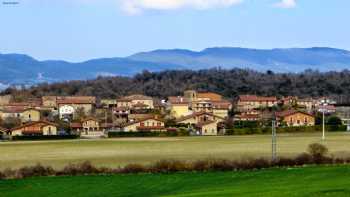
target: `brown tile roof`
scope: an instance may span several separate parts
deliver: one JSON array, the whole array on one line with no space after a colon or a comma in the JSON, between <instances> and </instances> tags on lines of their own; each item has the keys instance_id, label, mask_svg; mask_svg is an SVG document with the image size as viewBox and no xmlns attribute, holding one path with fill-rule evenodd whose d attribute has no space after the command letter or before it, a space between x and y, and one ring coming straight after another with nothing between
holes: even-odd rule
<instances>
[{"instance_id":1,"label":"brown tile roof","mask_svg":"<svg viewBox=\"0 0 350 197\"><path fill-rule=\"evenodd\" d=\"M228 101L216 101L212 102L212 107L215 109L228 109L232 107L232 104Z\"/></svg>"},{"instance_id":2,"label":"brown tile roof","mask_svg":"<svg viewBox=\"0 0 350 197\"><path fill-rule=\"evenodd\" d=\"M5 113L22 113L26 108L27 107L21 106L15 106L17 107L13 106L7 106L5 107L4 107L1 109L0 110L1 111Z\"/></svg>"},{"instance_id":3,"label":"brown tile roof","mask_svg":"<svg viewBox=\"0 0 350 197\"><path fill-rule=\"evenodd\" d=\"M95 102L87 100L75 99L65 99L63 100L57 100L57 104L94 104Z\"/></svg>"},{"instance_id":4,"label":"brown tile roof","mask_svg":"<svg viewBox=\"0 0 350 197\"><path fill-rule=\"evenodd\" d=\"M176 122L181 122L185 120L187 120L193 118L197 116L206 115L215 117L220 119L224 119L224 118L217 116L211 113L205 112L196 112L194 113L193 113L189 115L181 117L176 120Z\"/></svg>"},{"instance_id":5,"label":"brown tile roof","mask_svg":"<svg viewBox=\"0 0 350 197\"><path fill-rule=\"evenodd\" d=\"M204 122L200 122L197 124L196 125L197 128L201 128L202 127L216 122L214 121L206 121Z\"/></svg>"},{"instance_id":6,"label":"brown tile roof","mask_svg":"<svg viewBox=\"0 0 350 197\"><path fill-rule=\"evenodd\" d=\"M39 120L41 121L30 122L14 128L10 130L16 130L31 126L38 124L41 124L40 128L44 127L42 126L52 125L50 126L55 126L57 127L58 125L54 123L44 120Z\"/></svg>"},{"instance_id":7,"label":"brown tile roof","mask_svg":"<svg viewBox=\"0 0 350 197\"><path fill-rule=\"evenodd\" d=\"M125 101L140 100L154 100L152 99L154 98L150 97L144 95L137 94L133 95L127 96L117 99L117 101Z\"/></svg>"},{"instance_id":8,"label":"brown tile roof","mask_svg":"<svg viewBox=\"0 0 350 197\"><path fill-rule=\"evenodd\" d=\"M165 122L163 120L152 116L153 117L148 117L134 121L135 122L130 122L123 125L124 127L127 126L135 124L148 120L154 120L162 122Z\"/></svg>"},{"instance_id":9,"label":"brown tile roof","mask_svg":"<svg viewBox=\"0 0 350 197\"><path fill-rule=\"evenodd\" d=\"M181 96L172 96L168 97L168 102L170 102L172 104L188 104L189 102L189 100L188 99Z\"/></svg>"},{"instance_id":10,"label":"brown tile roof","mask_svg":"<svg viewBox=\"0 0 350 197\"><path fill-rule=\"evenodd\" d=\"M82 124L79 122L72 122L71 124L70 122L70 127L73 128L82 128Z\"/></svg>"},{"instance_id":11,"label":"brown tile roof","mask_svg":"<svg viewBox=\"0 0 350 197\"><path fill-rule=\"evenodd\" d=\"M266 102L267 101L273 102L277 101L277 98L275 97L265 97L253 95L240 95L239 98L240 101L246 102L259 101L257 102L264 101Z\"/></svg>"},{"instance_id":12,"label":"brown tile roof","mask_svg":"<svg viewBox=\"0 0 350 197\"><path fill-rule=\"evenodd\" d=\"M197 93L197 98L206 98L210 100L215 101L222 100L222 96L216 93L210 92L200 92L202 93Z\"/></svg>"},{"instance_id":13,"label":"brown tile roof","mask_svg":"<svg viewBox=\"0 0 350 197\"><path fill-rule=\"evenodd\" d=\"M96 102L96 97L90 96L65 96L63 97L57 97L57 104L95 104Z\"/></svg>"},{"instance_id":14,"label":"brown tile roof","mask_svg":"<svg viewBox=\"0 0 350 197\"><path fill-rule=\"evenodd\" d=\"M282 117L280 118L292 115L297 113L301 113L309 116L313 116L313 115L306 112L294 110L285 110L287 111L277 112L275 113L276 117Z\"/></svg>"}]
</instances>

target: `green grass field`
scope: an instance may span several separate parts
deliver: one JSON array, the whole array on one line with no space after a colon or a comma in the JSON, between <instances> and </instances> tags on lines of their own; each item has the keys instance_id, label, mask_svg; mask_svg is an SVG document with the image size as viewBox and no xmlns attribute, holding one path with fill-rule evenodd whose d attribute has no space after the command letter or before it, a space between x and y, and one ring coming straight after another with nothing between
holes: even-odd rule
<instances>
[{"instance_id":1,"label":"green grass field","mask_svg":"<svg viewBox=\"0 0 350 197\"><path fill-rule=\"evenodd\" d=\"M114 197L121 196L125 197L152 196L192 197L196 196L201 197L210 197L237 196L241 197L248 196L264 197L298 196L312 197L333 196L339 197L346 196L350 196L350 166L335 166L333 167L314 167L282 169L274 169L255 171L229 172L189 173L163 174L116 175L112 176L89 176L67 177L52 177L32 178L20 180L12 180L0 181L0 196L13 197L21 196L32 197L45 197L72 196L76 197L95 196Z\"/></svg>"},{"instance_id":2,"label":"green grass field","mask_svg":"<svg viewBox=\"0 0 350 197\"><path fill-rule=\"evenodd\" d=\"M33 165L39 162L44 165L50 165L56 168L60 168L69 163L81 162L88 160L94 164L100 166L113 167L122 166L129 163L134 163L145 164L163 159L193 160L211 158L237 159L251 157L270 157L271 149L271 137L267 135L254 135L252 136L232 136L210 137L185 137L163 138L134 138L90 140L50 141L24 142L0 142L0 170L10 167L15 168L28 165ZM279 135L278 140L278 152L280 156L293 156L305 151L308 145L315 142L321 142L321 133L315 133L311 134L289 134ZM327 140L323 143L330 149L330 153L340 157L343 156L349 156L350 146L350 133L327 133Z\"/></svg>"}]
</instances>

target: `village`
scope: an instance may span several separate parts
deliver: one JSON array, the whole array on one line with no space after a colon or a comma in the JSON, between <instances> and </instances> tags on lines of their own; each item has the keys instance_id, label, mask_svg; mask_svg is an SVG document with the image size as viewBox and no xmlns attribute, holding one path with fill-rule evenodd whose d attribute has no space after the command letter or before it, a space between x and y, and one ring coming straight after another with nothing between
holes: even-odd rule
<instances>
[{"instance_id":1,"label":"village","mask_svg":"<svg viewBox=\"0 0 350 197\"><path fill-rule=\"evenodd\" d=\"M320 114L333 118L333 124L341 124L346 127L348 123L350 107L338 104L330 98L300 98L292 96L278 98L252 95L241 95L236 98L226 98L214 92L200 92L193 90L186 90L183 95L171 96L162 100L143 95L137 94L114 99L99 99L93 96L45 96L35 99L28 99L22 102L15 102L11 95L2 96L0 100L0 134L3 139L10 139L20 136L58 136L73 135L83 138L96 138L112 136L111 133L154 133L163 134L208 136L227 135L232 128L243 128L252 124L258 127L270 127L272 119L277 121L277 127L313 127L318 121Z\"/></svg>"}]
</instances>

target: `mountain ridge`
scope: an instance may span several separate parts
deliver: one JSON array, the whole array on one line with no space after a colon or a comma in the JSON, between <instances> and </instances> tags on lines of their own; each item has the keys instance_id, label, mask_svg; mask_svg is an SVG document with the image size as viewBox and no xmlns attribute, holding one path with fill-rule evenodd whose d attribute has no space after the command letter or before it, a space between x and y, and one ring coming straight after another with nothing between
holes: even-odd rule
<instances>
[{"instance_id":1,"label":"mountain ridge","mask_svg":"<svg viewBox=\"0 0 350 197\"><path fill-rule=\"evenodd\" d=\"M159 49L151 51L138 53L125 57L97 58L79 62L72 62L61 60L48 60L40 61L26 54L11 53L7 54L0 53L0 83L12 85L17 84L33 85L38 83L47 82L57 82L71 80L83 80L95 78L98 76L112 76L116 75L125 76L132 76L145 70L156 72L166 70L188 69L192 70L207 69L215 67L220 67L224 69L240 68L256 70L264 72L271 69L275 72L301 72L307 69L318 70L322 72L331 71L339 71L350 68L350 51L328 47L292 48L257 49L237 47L211 47L199 51L195 51L186 49Z\"/></svg>"}]
</instances>

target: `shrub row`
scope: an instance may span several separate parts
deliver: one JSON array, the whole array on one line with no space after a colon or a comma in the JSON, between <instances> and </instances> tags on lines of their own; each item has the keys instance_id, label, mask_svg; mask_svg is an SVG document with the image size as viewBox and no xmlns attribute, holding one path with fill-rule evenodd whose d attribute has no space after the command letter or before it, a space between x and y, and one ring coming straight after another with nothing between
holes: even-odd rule
<instances>
[{"instance_id":1,"label":"shrub row","mask_svg":"<svg viewBox=\"0 0 350 197\"><path fill-rule=\"evenodd\" d=\"M310 154L304 153L294 158L280 158L273 162L265 158L241 160L239 161L220 159L210 159L191 162L172 160L162 160L151 165L131 164L118 168L114 168L96 167L87 161L79 164L70 164L60 170L55 170L51 167L43 166L40 164L28 167L24 167L17 170L6 169L0 173L0 179L18 179L41 176L71 176L86 175L109 174L119 174L142 173L163 173L186 172L197 172L220 171L258 170L261 169L265 169L275 167L294 167L315 164L350 164L350 158L345 159L326 157L312 157Z\"/></svg>"},{"instance_id":2,"label":"shrub row","mask_svg":"<svg viewBox=\"0 0 350 197\"><path fill-rule=\"evenodd\" d=\"M79 164L70 164L60 170L55 170L51 167L46 167L39 164L33 166L20 168L19 170L6 169L0 173L0 179L16 179L39 176L71 176L84 175L107 174L147 173L162 173L185 172L195 172L218 171L254 170L275 167L293 167L314 164L350 164L350 158L344 158L326 157L328 150L325 146L315 143L317 144L311 144L308 149L308 153L303 153L294 158L285 158L283 157L273 161L263 158L256 159L236 160L214 159L199 160L194 162L170 160L163 160L150 165L130 164L124 167L114 168L103 168L105 167L98 168L87 161Z\"/></svg>"},{"instance_id":3,"label":"shrub row","mask_svg":"<svg viewBox=\"0 0 350 197\"><path fill-rule=\"evenodd\" d=\"M227 129L226 131L226 135L238 135L257 134L264 134L271 133L271 127L258 127L254 128L237 128ZM320 125L316 125L318 126L300 127L279 127L276 129L278 134L279 133L299 133L303 132L305 133L318 132L322 131L322 126ZM347 131L347 126L343 125L327 125L326 127L326 131L330 132L343 131Z\"/></svg>"},{"instance_id":4,"label":"shrub row","mask_svg":"<svg viewBox=\"0 0 350 197\"><path fill-rule=\"evenodd\" d=\"M189 132L184 130L179 130L181 131L176 131L158 132L109 132L108 135L109 138L128 137L166 137L185 136L189 136Z\"/></svg>"},{"instance_id":5,"label":"shrub row","mask_svg":"<svg viewBox=\"0 0 350 197\"><path fill-rule=\"evenodd\" d=\"M12 136L12 140L16 141L25 140L61 140L76 139L80 137L77 135L42 135L40 136Z\"/></svg>"}]
</instances>

